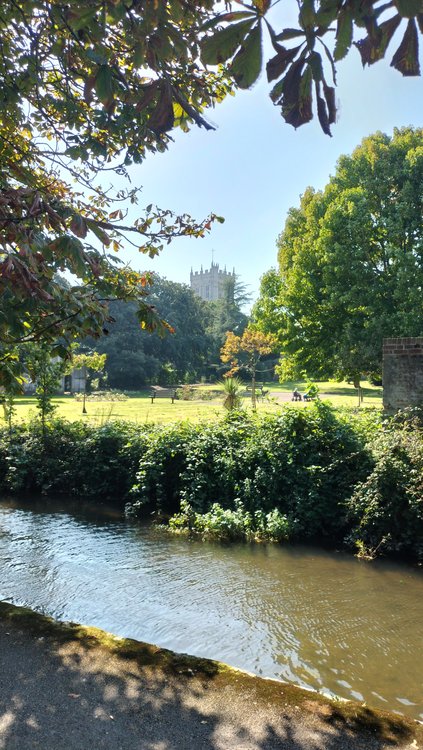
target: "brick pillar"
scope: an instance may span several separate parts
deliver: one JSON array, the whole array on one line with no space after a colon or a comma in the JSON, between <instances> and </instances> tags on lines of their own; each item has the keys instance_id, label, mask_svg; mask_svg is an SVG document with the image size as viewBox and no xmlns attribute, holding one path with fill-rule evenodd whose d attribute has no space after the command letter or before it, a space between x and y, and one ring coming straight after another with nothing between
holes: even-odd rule
<instances>
[{"instance_id":1,"label":"brick pillar","mask_svg":"<svg viewBox=\"0 0 423 750\"><path fill-rule=\"evenodd\" d=\"M423 336L413 338L388 338L383 340L383 404L386 411L392 412L411 406L423 407Z\"/></svg>"}]
</instances>

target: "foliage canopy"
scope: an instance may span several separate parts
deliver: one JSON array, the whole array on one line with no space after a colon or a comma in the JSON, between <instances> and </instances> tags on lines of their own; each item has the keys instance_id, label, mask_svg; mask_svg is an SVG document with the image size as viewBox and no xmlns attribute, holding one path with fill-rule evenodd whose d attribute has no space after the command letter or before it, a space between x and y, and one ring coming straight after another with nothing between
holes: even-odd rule
<instances>
[{"instance_id":1,"label":"foliage canopy","mask_svg":"<svg viewBox=\"0 0 423 750\"><path fill-rule=\"evenodd\" d=\"M76 0L20 0L0 3L1 54L0 59L0 292L0 383L9 387L21 375L14 345L29 341L50 341L56 344L56 353L66 357L73 337L101 334L109 320L108 301L115 298L136 300L142 327L167 329L147 301L150 278L120 266L106 249L118 250L132 236L138 249L153 256L175 236L203 236L217 217L212 215L199 222L149 204L135 224L125 225L126 202L137 202L136 189L113 191L98 184L100 174L126 176L130 164L141 162L147 153L166 150L173 126L187 130L190 123L211 129L202 112L235 88L251 88L263 68L263 34L267 34L274 53L266 65L267 79L274 85L270 95L286 121L297 128L313 117L313 96L320 125L327 134L335 120L335 63L349 52L357 29L360 37L356 42L364 65L383 58L397 29L405 31L391 63L402 75L419 75L418 34L423 28L422 0L397 0L382 5L371 0L301 0L297 28L290 28L278 17L279 3L263 0L237 4L186 0L147 0L93 0L87 4ZM66 286L57 282L57 271L72 273L73 283Z\"/></svg>"},{"instance_id":2,"label":"foliage canopy","mask_svg":"<svg viewBox=\"0 0 423 750\"><path fill-rule=\"evenodd\" d=\"M296 372L306 371L313 376L338 376L359 381L363 373L380 372L382 360L382 339L391 336L418 336L422 332L423 318L423 129L404 128L394 131L392 138L379 132L366 138L351 156L343 156L339 159L336 172L322 193L309 188L302 197L300 207L290 209L287 221L278 241L279 276L275 281L275 272L269 272L263 280L262 297L253 314L263 330L273 330L279 326L279 342L290 366Z\"/></svg>"}]
</instances>

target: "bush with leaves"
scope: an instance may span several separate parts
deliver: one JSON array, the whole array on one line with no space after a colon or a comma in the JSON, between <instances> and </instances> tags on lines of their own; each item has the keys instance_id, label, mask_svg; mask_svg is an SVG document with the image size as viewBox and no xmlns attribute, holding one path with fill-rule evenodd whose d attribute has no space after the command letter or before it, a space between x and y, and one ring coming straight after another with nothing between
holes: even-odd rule
<instances>
[{"instance_id":1,"label":"bush with leaves","mask_svg":"<svg viewBox=\"0 0 423 750\"><path fill-rule=\"evenodd\" d=\"M38 421L13 427L10 433L5 430L0 432L0 490L17 493L28 492L56 495L70 495L95 499L100 502L112 501L123 505L134 481L140 457L146 449L149 428L140 429L131 423L109 422L99 427L93 427L81 422L70 423L54 419L44 434Z\"/></svg>"},{"instance_id":2,"label":"bush with leaves","mask_svg":"<svg viewBox=\"0 0 423 750\"><path fill-rule=\"evenodd\" d=\"M348 517L353 529L348 538L349 543L355 543L362 553L371 558L378 552L399 553L423 561L423 424L416 419L409 419L404 415L400 415L385 426L385 430L378 437L372 447L375 464L373 470L364 482L359 483L348 503Z\"/></svg>"},{"instance_id":3,"label":"bush with leaves","mask_svg":"<svg viewBox=\"0 0 423 750\"><path fill-rule=\"evenodd\" d=\"M237 413L230 414L223 422L199 426L163 427L153 432L150 448L141 459L137 482L133 490L132 513L143 516L147 509L170 515L179 512L181 501L187 502L195 513L207 513L216 502L226 510L234 510L238 500L248 513L279 511L288 517L297 538L335 541L341 540L346 530L344 503L358 480L365 479L371 468L370 459L362 440L344 419L339 419L325 404L317 403L308 411L287 409L276 417L257 418Z\"/></svg>"}]
</instances>

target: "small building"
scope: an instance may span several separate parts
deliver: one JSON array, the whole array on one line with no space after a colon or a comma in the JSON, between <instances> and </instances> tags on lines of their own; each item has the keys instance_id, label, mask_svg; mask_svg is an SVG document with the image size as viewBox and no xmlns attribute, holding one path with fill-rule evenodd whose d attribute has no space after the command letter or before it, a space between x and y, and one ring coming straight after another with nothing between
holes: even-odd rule
<instances>
[{"instance_id":1,"label":"small building","mask_svg":"<svg viewBox=\"0 0 423 750\"><path fill-rule=\"evenodd\" d=\"M212 262L210 269L204 270L202 266L200 271L193 272L191 268L190 279L190 288L200 297L206 301L215 301L224 297L225 291L225 285L228 280L235 282L236 277L234 268L232 272L227 271L225 266L224 271L220 269L218 264Z\"/></svg>"},{"instance_id":2,"label":"small building","mask_svg":"<svg viewBox=\"0 0 423 750\"><path fill-rule=\"evenodd\" d=\"M85 391L86 377L86 368L84 367L79 369L74 369L68 374L61 377L60 384L57 389L58 394L66 392L77 393ZM28 378L24 384L24 391L25 395L34 395L37 386L35 382Z\"/></svg>"}]
</instances>

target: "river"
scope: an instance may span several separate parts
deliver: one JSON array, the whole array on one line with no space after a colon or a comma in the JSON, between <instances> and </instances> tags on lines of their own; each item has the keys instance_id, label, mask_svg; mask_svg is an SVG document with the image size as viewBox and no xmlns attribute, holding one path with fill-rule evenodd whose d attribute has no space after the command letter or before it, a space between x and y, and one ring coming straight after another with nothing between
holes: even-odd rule
<instances>
[{"instance_id":1,"label":"river","mask_svg":"<svg viewBox=\"0 0 423 750\"><path fill-rule=\"evenodd\" d=\"M69 506L44 502L30 505L13 501L0 502L0 598L67 621L75 621L182 652L217 659L249 671L341 697L363 701L376 708L385 708L423 720L423 571L387 561L362 562L349 555L300 546L252 545L223 545L170 538L124 518L116 511L88 507L70 511Z\"/></svg>"}]
</instances>

